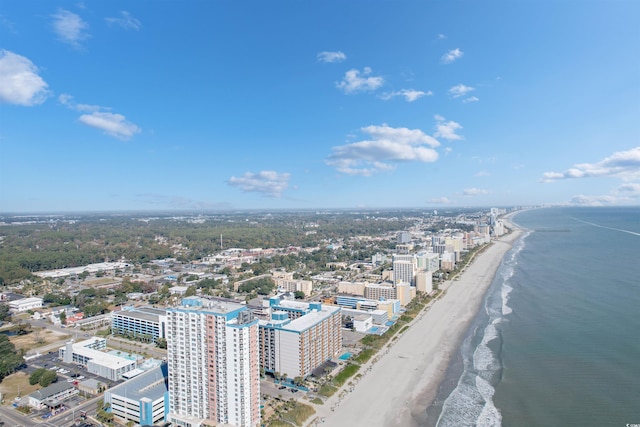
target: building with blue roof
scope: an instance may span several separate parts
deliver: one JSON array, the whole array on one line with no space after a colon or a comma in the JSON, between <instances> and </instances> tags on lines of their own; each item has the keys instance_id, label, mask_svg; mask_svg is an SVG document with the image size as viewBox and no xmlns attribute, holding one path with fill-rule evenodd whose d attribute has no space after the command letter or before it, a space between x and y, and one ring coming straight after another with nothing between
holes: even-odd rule
<instances>
[{"instance_id":1,"label":"building with blue roof","mask_svg":"<svg viewBox=\"0 0 640 427\"><path fill-rule=\"evenodd\" d=\"M269 320L261 320L259 323L261 367L267 372L286 374L290 379L309 376L315 369L326 361L338 356L342 348L341 307L305 302L284 300L278 297L272 297L269 301Z\"/></svg>"},{"instance_id":2,"label":"building with blue roof","mask_svg":"<svg viewBox=\"0 0 640 427\"><path fill-rule=\"evenodd\" d=\"M168 368L166 363L133 378L120 385L106 391L104 395L104 401L110 405L109 410L117 420L125 424L130 421L142 426L149 426L164 422L169 411L168 374Z\"/></svg>"}]
</instances>

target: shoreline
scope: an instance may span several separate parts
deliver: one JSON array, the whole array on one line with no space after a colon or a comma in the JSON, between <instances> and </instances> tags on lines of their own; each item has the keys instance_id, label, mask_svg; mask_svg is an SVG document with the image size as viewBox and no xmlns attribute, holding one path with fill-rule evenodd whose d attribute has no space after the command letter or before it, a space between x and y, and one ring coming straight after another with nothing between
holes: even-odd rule
<instances>
[{"instance_id":1,"label":"shoreline","mask_svg":"<svg viewBox=\"0 0 640 427\"><path fill-rule=\"evenodd\" d=\"M442 294L420 313L412 323L409 329L381 349L374 358L362 366L359 372L363 377L354 380L352 385L346 384L322 405L315 406L316 414L308 425L313 425L313 420L323 419L327 425L413 426L424 426L427 422L427 408L431 407L449 371L470 324L476 316L486 293L506 253L521 235L523 231L513 223L507 222L512 232L493 241L488 247L478 254L460 275L458 280L450 280L441 285Z\"/></svg>"}]
</instances>

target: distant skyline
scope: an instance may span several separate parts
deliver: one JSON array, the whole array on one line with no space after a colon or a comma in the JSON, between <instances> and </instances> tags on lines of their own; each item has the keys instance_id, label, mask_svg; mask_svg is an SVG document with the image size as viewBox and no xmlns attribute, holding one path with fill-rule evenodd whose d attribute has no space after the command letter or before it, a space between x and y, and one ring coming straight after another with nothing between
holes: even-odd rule
<instances>
[{"instance_id":1,"label":"distant skyline","mask_svg":"<svg viewBox=\"0 0 640 427\"><path fill-rule=\"evenodd\" d=\"M442 2L408 1L297 2L149 1L72 2L43 1L3 2L0 11L0 212L145 211L192 210L422 208L548 204L603 205L639 205L640 197L640 3L631 0Z\"/></svg>"}]
</instances>

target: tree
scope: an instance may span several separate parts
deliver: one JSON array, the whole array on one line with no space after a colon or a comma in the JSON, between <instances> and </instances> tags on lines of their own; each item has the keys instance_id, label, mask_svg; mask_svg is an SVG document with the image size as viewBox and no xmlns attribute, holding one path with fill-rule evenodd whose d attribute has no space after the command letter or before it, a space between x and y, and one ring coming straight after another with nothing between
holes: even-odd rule
<instances>
[{"instance_id":1,"label":"tree","mask_svg":"<svg viewBox=\"0 0 640 427\"><path fill-rule=\"evenodd\" d=\"M196 294L196 287L194 286L189 286L185 292L185 297L195 296Z\"/></svg>"},{"instance_id":2,"label":"tree","mask_svg":"<svg viewBox=\"0 0 640 427\"><path fill-rule=\"evenodd\" d=\"M64 310L62 310L59 316L61 324L64 325L66 325L67 318L66 317L66 311Z\"/></svg>"},{"instance_id":3,"label":"tree","mask_svg":"<svg viewBox=\"0 0 640 427\"><path fill-rule=\"evenodd\" d=\"M38 382L42 387L46 387L50 385L51 383L56 382L58 378L56 372L55 372L51 370L45 370L42 374Z\"/></svg>"},{"instance_id":4,"label":"tree","mask_svg":"<svg viewBox=\"0 0 640 427\"><path fill-rule=\"evenodd\" d=\"M294 291L294 295L295 299L304 299L305 297L305 293L302 291Z\"/></svg>"},{"instance_id":5,"label":"tree","mask_svg":"<svg viewBox=\"0 0 640 427\"><path fill-rule=\"evenodd\" d=\"M12 314L9 309L9 305L3 303L1 304L0 305L0 322L5 321L9 322L11 319Z\"/></svg>"},{"instance_id":6,"label":"tree","mask_svg":"<svg viewBox=\"0 0 640 427\"><path fill-rule=\"evenodd\" d=\"M39 368L32 373L29 378L29 383L30 385L34 385L38 383L39 382L42 375L46 369L44 368Z\"/></svg>"},{"instance_id":7,"label":"tree","mask_svg":"<svg viewBox=\"0 0 640 427\"><path fill-rule=\"evenodd\" d=\"M45 368L39 368L32 373L29 378L29 383L32 385L38 384L43 387L48 387L51 383L56 382L58 378L56 372Z\"/></svg>"},{"instance_id":8,"label":"tree","mask_svg":"<svg viewBox=\"0 0 640 427\"><path fill-rule=\"evenodd\" d=\"M20 366L24 364L24 359L21 352L16 352L15 345L9 341L9 338L4 334L0 334L0 381L6 376L16 371Z\"/></svg>"},{"instance_id":9,"label":"tree","mask_svg":"<svg viewBox=\"0 0 640 427\"><path fill-rule=\"evenodd\" d=\"M165 349L167 348L167 340L164 338L157 338L156 341L156 345L158 348Z\"/></svg>"},{"instance_id":10,"label":"tree","mask_svg":"<svg viewBox=\"0 0 640 427\"><path fill-rule=\"evenodd\" d=\"M19 320L12 329L13 332L17 335L26 335L32 331L32 325L22 320Z\"/></svg>"}]
</instances>

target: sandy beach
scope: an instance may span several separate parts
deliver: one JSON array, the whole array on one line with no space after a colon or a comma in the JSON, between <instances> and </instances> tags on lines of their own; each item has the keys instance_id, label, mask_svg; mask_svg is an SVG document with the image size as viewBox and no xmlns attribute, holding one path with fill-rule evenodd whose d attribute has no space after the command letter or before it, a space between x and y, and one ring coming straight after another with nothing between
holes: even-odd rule
<instances>
[{"instance_id":1,"label":"sandy beach","mask_svg":"<svg viewBox=\"0 0 640 427\"><path fill-rule=\"evenodd\" d=\"M358 371L364 376L353 386L346 385L322 405L315 406L317 413L313 419L317 421L324 419L324 426L391 426L406 427L423 425L426 419L426 409L434 398L450 361L457 350L464 334L479 308L504 255L522 232L516 228L513 232L496 240L475 258L458 279L447 282L440 286L446 292L415 319L408 330L382 350Z\"/></svg>"}]
</instances>

